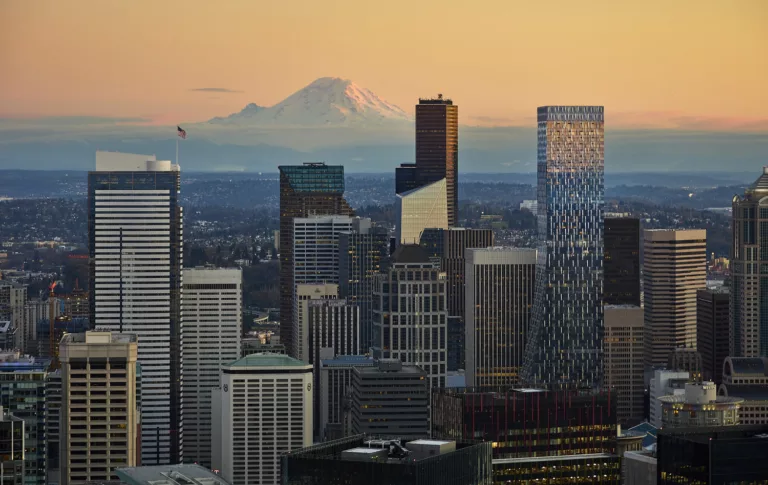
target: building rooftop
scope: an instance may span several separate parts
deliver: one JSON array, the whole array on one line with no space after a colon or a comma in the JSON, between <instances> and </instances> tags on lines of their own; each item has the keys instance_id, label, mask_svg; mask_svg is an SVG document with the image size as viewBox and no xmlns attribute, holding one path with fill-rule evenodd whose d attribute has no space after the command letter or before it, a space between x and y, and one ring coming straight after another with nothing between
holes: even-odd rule
<instances>
[{"instance_id":1,"label":"building rooftop","mask_svg":"<svg viewBox=\"0 0 768 485\"><path fill-rule=\"evenodd\" d=\"M645 433L645 438L643 439L642 446L645 448L650 446L656 443L657 437L658 429L652 425L648 422L644 422L628 429L629 432L638 433Z\"/></svg>"},{"instance_id":2,"label":"building rooftop","mask_svg":"<svg viewBox=\"0 0 768 485\"><path fill-rule=\"evenodd\" d=\"M755 401L768 401L768 386L762 385L748 385L726 384L722 384L720 388L721 392L724 392L726 396L737 398L743 398L744 400Z\"/></svg>"},{"instance_id":3,"label":"building rooftop","mask_svg":"<svg viewBox=\"0 0 768 485\"><path fill-rule=\"evenodd\" d=\"M267 352L251 354L229 364L228 367L312 367L304 362L284 354L271 353Z\"/></svg>"},{"instance_id":4,"label":"building rooftop","mask_svg":"<svg viewBox=\"0 0 768 485\"><path fill-rule=\"evenodd\" d=\"M138 467L119 468L114 471L120 479L128 485L230 485L227 481L223 480L220 476L201 466L195 465L185 464L181 465L141 466Z\"/></svg>"},{"instance_id":5,"label":"building rooftop","mask_svg":"<svg viewBox=\"0 0 768 485\"><path fill-rule=\"evenodd\" d=\"M559 455L551 456L536 456L517 458L496 459L492 460L494 464L503 464L524 463L533 461L539 463L567 461L577 461L586 460L605 459L616 458L617 455L606 453L596 453L594 454Z\"/></svg>"},{"instance_id":6,"label":"building rooftop","mask_svg":"<svg viewBox=\"0 0 768 485\"><path fill-rule=\"evenodd\" d=\"M430 263L430 256L422 246L413 244L415 245L402 245L397 248L393 255L394 263Z\"/></svg>"},{"instance_id":7,"label":"building rooftop","mask_svg":"<svg viewBox=\"0 0 768 485\"><path fill-rule=\"evenodd\" d=\"M72 344L118 344L137 343L138 341L136 334L128 333L108 332L89 331L82 333L75 333L65 334L62 338L61 343Z\"/></svg>"},{"instance_id":8,"label":"building rooftop","mask_svg":"<svg viewBox=\"0 0 768 485\"><path fill-rule=\"evenodd\" d=\"M763 167L762 173L748 188L745 192L768 192L768 167Z\"/></svg>"},{"instance_id":9,"label":"building rooftop","mask_svg":"<svg viewBox=\"0 0 768 485\"><path fill-rule=\"evenodd\" d=\"M321 359L321 366L334 367L361 365L374 366L374 360L370 357L363 355L352 355L348 356L344 355L339 355L329 359Z\"/></svg>"},{"instance_id":10,"label":"building rooftop","mask_svg":"<svg viewBox=\"0 0 768 485\"><path fill-rule=\"evenodd\" d=\"M734 375L738 374L740 376L768 377L768 358L762 357L755 358L741 357L727 357L725 363L725 371Z\"/></svg>"}]
</instances>

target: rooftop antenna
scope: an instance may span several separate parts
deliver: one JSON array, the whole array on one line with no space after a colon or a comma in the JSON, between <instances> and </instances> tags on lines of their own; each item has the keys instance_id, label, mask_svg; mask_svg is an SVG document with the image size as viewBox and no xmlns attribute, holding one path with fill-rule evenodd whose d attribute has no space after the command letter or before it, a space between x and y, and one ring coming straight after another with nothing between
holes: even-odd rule
<instances>
[{"instance_id":1,"label":"rooftop antenna","mask_svg":"<svg viewBox=\"0 0 768 485\"><path fill-rule=\"evenodd\" d=\"M441 94L443 93L438 93L438 99L441 100L442 100L443 95Z\"/></svg>"}]
</instances>

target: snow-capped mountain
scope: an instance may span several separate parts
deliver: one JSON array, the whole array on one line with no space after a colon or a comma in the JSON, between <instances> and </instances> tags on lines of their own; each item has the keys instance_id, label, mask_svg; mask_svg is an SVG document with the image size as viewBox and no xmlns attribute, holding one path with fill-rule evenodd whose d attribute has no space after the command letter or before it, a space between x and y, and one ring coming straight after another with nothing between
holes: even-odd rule
<instances>
[{"instance_id":1,"label":"snow-capped mountain","mask_svg":"<svg viewBox=\"0 0 768 485\"><path fill-rule=\"evenodd\" d=\"M382 99L369 90L357 85L352 81L339 78L326 77L318 79L274 106L266 108L251 103L241 111L226 117L212 118L209 123L219 125L258 125L309 126L325 125L360 126L409 122L413 120L404 110Z\"/></svg>"}]
</instances>

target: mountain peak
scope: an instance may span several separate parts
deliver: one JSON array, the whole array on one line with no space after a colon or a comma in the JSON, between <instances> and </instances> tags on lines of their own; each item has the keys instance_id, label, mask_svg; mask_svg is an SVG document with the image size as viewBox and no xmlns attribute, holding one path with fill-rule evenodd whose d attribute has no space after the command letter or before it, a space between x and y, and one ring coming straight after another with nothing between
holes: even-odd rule
<instances>
[{"instance_id":1,"label":"mountain peak","mask_svg":"<svg viewBox=\"0 0 768 485\"><path fill-rule=\"evenodd\" d=\"M264 108L252 103L241 111L225 118L213 118L209 123L222 124L273 125L294 126L339 125L346 126L351 125L360 126L407 122L411 122L411 117L399 107L382 99L369 90L360 86L349 80L336 77L323 77L317 79L272 107Z\"/></svg>"}]
</instances>

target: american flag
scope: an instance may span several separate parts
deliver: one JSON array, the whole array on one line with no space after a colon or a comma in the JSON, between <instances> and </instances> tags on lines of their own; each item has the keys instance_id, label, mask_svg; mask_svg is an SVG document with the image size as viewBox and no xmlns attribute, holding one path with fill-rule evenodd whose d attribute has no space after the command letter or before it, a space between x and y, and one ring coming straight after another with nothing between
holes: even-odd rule
<instances>
[{"instance_id":1,"label":"american flag","mask_svg":"<svg viewBox=\"0 0 768 485\"><path fill-rule=\"evenodd\" d=\"M178 126L177 125L178 134L182 139L186 139L186 131L180 127Z\"/></svg>"}]
</instances>

